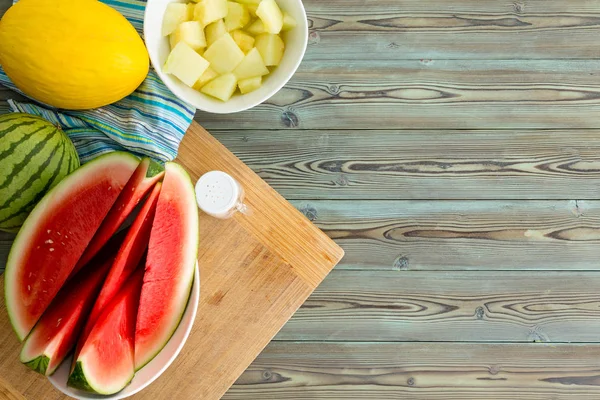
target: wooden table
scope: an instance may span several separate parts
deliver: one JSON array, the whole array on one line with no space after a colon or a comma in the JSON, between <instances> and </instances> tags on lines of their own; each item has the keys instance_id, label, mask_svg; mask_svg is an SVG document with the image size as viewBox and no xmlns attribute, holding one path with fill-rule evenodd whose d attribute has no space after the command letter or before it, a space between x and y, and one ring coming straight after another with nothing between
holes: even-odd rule
<instances>
[{"instance_id":1,"label":"wooden table","mask_svg":"<svg viewBox=\"0 0 600 400\"><path fill-rule=\"evenodd\" d=\"M266 104L247 112L226 116L199 113L196 120L345 248L346 257L225 396L227 400L348 399L596 399L600 398L600 176L600 0L304 0L310 19L310 43L305 60L293 80ZM0 255L6 256L11 237L0 235ZM16 96L1 88L0 99ZM0 0L0 14L9 1Z\"/></svg>"}]
</instances>

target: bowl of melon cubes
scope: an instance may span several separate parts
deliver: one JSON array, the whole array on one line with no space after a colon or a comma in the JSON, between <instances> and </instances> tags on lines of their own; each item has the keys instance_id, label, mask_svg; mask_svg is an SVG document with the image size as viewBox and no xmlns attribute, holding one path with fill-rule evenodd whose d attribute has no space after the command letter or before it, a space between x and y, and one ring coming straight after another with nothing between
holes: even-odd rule
<instances>
[{"instance_id":1,"label":"bowl of melon cubes","mask_svg":"<svg viewBox=\"0 0 600 400\"><path fill-rule=\"evenodd\" d=\"M251 108L267 100L284 86L296 71L306 50L308 34L306 14L301 0L202 0L198 1L176 0L148 0L144 23L144 36L153 67L164 82L177 97L201 110L214 113L233 113Z\"/></svg>"}]
</instances>

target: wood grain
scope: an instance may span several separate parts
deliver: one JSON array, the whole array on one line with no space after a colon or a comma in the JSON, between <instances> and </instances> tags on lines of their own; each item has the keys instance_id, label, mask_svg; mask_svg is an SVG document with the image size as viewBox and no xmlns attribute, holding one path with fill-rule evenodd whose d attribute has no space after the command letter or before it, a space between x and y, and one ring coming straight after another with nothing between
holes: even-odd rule
<instances>
[{"instance_id":1,"label":"wood grain","mask_svg":"<svg viewBox=\"0 0 600 400\"><path fill-rule=\"evenodd\" d=\"M445 271L468 270L599 270L598 251L600 236L600 202L568 200L560 201L373 201L294 201L294 205L346 250L346 255L336 269L412 271L418 270Z\"/></svg>"},{"instance_id":2,"label":"wood grain","mask_svg":"<svg viewBox=\"0 0 600 400\"><path fill-rule=\"evenodd\" d=\"M194 181L203 173L216 169L225 170L246 187L246 202L252 211L251 215L240 215L228 220L219 220L201 213L199 260L201 279L201 297L195 324L182 353L156 383L135 397L145 399L186 398L219 399L343 256L343 251L339 247L197 124L192 124L181 145L177 161L187 169ZM0 376L27 398L38 399L40 390L47 391L49 385L39 385L37 376L18 362L19 345L10 326L4 304L4 296L0 295L0 358ZM0 278L0 293L4 286L3 278Z\"/></svg>"},{"instance_id":3,"label":"wood grain","mask_svg":"<svg viewBox=\"0 0 600 400\"><path fill-rule=\"evenodd\" d=\"M600 202L583 200L539 201L374 201L309 201L292 201L292 204L344 249L347 254L336 269L405 271L510 270L564 270L567 265L570 270L599 270L598 251L600 236ZM14 235L0 233L0 272Z\"/></svg>"},{"instance_id":4,"label":"wood grain","mask_svg":"<svg viewBox=\"0 0 600 400\"><path fill-rule=\"evenodd\" d=\"M2 378L1 376L0 378L0 397L1 399L10 400L25 400L25 398Z\"/></svg>"},{"instance_id":5,"label":"wood grain","mask_svg":"<svg viewBox=\"0 0 600 400\"><path fill-rule=\"evenodd\" d=\"M311 30L309 59L419 59L528 59L591 58L596 57L600 48L594 37L599 31L599 1L576 0L565 3L557 0L513 1L484 0L475 2L466 0L448 2L443 0L423 1L397 1L393 0L328 2L310 0L305 2ZM351 51L357 48L361 51Z\"/></svg>"},{"instance_id":6,"label":"wood grain","mask_svg":"<svg viewBox=\"0 0 600 400\"><path fill-rule=\"evenodd\" d=\"M599 365L600 345L451 344L341 343L285 343L271 343L225 396L222 400L261 399L267 400L294 399L302 400L317 399L370 399L461 400L500 399L546 400L597 399L600 395Z\"/></svg>"},{"instance_id":7,"label":"wood grain","mask_svg":"<svg viewBox=\"0 0 600 400\"><path fill-rule=\"evenodd\" d=\"M566 264L564 272L499 271L455 272L404 271L334 271L278 334L276 340L446 342L600 342L600 298L597 290L600 284L600 274L596 272L571 272ZM481 261L485 263L485 253Z\"/></svg>"},{"instance_id":8,"label":"wood grain","mask_svg":"<svg viewBox=\"0 0 600 400\"><path fill-rule=\"evenodd\" d=\"M405 130L410 129L591 129L599 128L600 90L595 72L600 64L592 60L557 60L487 61L443 60L427 58L408 61L393 60L349 61L348 62L311 60L309 55L293 78L284 88L261 106L239 114L236 120L236 129L362 129L366 130L381 129ZM231 129L231 120L229 116L199 112L195 118L209 129ZM361 47L349 40L347 45L354 49Z\"/></svg>"},{"instance_id":9,"label":"wood grain","mask_svg":"<svg viewBox=\"0 0 600 400\"><path fill-rule=\"evenodd\" d=\"M535 130L470 131L446 130L427 131L409 130L367 130L351 131L329 130L270 131L218 131L215 136L272 186L289 199L549 199L597 199L600 195L600 130Z\"/></svg>"},{"instance_id":10,"label":"wood grain","mask_svg":"<svg viewBox=\"0 0 600 400\"><path fill-rule=\"evenodd\" d=\"M2 274L4 270L10 249L15 236L15 234L9 233L4 232L0 231L0 274Z\"/></svg>"}]
</instances>

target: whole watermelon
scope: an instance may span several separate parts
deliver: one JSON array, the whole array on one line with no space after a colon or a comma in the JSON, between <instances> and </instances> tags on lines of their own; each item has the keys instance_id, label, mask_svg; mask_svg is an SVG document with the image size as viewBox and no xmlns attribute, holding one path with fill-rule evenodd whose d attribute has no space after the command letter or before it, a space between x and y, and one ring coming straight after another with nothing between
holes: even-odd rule
<instances>
[{"instance_id":1,"label":"whole watermelon","mask_svg":"<svg viewBox=\"0 0 600 400\"><path fill-rule=\"evenodd\" d=\"M54 186L66 176L79 167L80 163L75 147L66 134L58 128L40 117L22 113L0 114L0 230L16 233L32 209L48 190Z\"/></svg>"}]
</instances>

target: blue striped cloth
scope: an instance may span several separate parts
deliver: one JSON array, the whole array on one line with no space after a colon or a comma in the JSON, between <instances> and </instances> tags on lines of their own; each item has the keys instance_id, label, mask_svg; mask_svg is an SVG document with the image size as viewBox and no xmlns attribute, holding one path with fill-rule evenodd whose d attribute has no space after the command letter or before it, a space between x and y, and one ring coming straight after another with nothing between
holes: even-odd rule
<instances>
[{"instance_id":1,"label":"blue striped cloth","mask_svg":"<svg viewBox=\"0 0 600 400\"><path fill-rule=\"evenodd\" d=\"M176 157L178 147L194 116L195 108L175 97L164 84L152 68L146 79L134 93L118 102L95 110L77 111L57 111L34 104L8 100L12 111L24 112L41 116L55 124L60 124L73 141L79 153L81 161L85 162L103 153L114 150L126 150L141 155L147 155L159 161L168 161ZM140 34L142 33L145 4L145 0L99 0L120 12L130 21ZM21 93L12 83L0 66L0 84Z\"/></svg>"}]
</instances>

